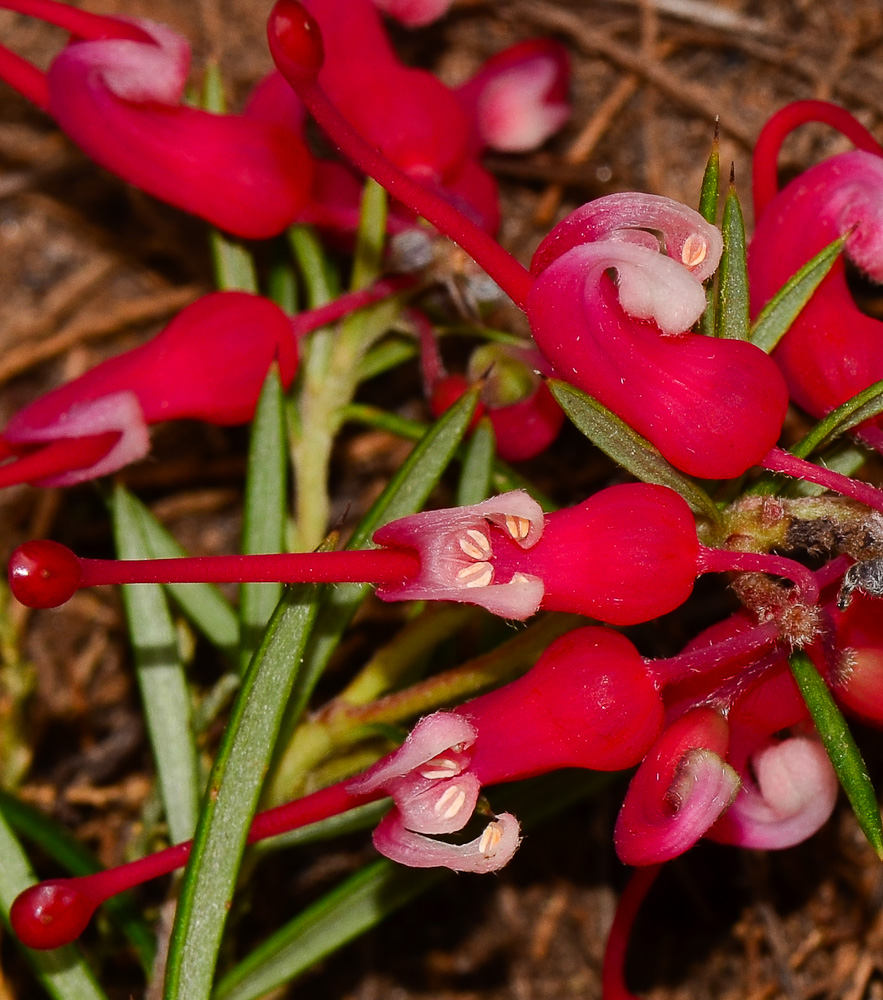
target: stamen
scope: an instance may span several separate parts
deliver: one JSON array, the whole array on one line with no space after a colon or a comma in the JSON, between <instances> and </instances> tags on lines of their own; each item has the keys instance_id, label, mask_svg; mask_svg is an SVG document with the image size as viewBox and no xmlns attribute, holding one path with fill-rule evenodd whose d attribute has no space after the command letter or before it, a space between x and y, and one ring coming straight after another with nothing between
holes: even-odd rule
<instances>
[{"instance_id":1,"label":"stamen","mask_svg":"<svg viewBox=\"0 0 883 1000\"><path fill-rule=\"evenodd\" d=\"M456 816L460 811L465 803L466 799L466 792L461 789L458 785L451 785L441 796L434 806L434 812L442 815L444 819L449 820Z\"/></svg>"},{"instance_id":2,"label":"stamen","mask_svg":"<svg viewBox=\"0 0 883 1000\"><path fill-rule=\"evenodd\" d=\"M457 574L457 579L462 582L465 587L470 588L482 588L488 586L492 583L494 575L494 570L492 565L487 562L475 562L459 570Z\"/></svg>"},{"instance_id":3,"label":"stamen","mask_svg":"<svg viewBox=\"0 0 883 1000\"><path fill-rule=\"evenodd\" d=\"M449 758L441 757L437 757L428 762L419 772L421 776L427 779L433 779L446 778L458 773L461 769L457 762Z\"/></svg>"},{"instance_id":4,"label":"stamen","mask_svg":"<svg viewBox=\"0 0 883 1000\"><path fill-rule=\"evenodd\" d=\"M527 518L517 515L508 514L505 518L504 524L506 530L513 539L520 542L526 540L531 528L531 521Z\"/></svg>"},{"instance_id":5,"label":"stamen","mask_svg":"<svg viewBox=\"0 0 883 1000\"><path fill-rule=\"evenodd\" d=\"M468 529L459 543L461 549L468 557L478 560L486 560L491 556L492 551L489 539L485 534L477 529Z\"/></svg>"},{"instance_id":6,"label":"stamen","mask_svg":"<svg viewBox=\"0 0 883 1000\"><path fill-rule=\"evenodd\" d=\"M486 856L492 855L502 839L502 825L495 820L488 824L483 832L479 841L478 848L479 852Z\"/></svg>"},{"instance_id":7,"label":"stamen","mask_svg":"<svg viewBox=\"0 0 883 1000\"><path fill-rule=\"evenodd\" d=\"M683 246L681 254L681 260L684 265L689 268L694 268L703 262L707 256L708 248L707 242L700 236L690 235L686 240Z\"/></svg>"}]
</instances>

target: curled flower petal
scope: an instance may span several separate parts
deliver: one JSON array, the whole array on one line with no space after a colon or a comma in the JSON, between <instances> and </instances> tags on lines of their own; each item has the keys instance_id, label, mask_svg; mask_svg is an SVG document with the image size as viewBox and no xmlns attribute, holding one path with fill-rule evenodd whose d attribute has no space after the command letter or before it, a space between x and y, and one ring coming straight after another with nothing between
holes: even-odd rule
<instances>
[{"instance_id":1,"label":"curled flower petal","mask_svg":"<svg viewBox=\"0 0 883 1000\"><path fill-rule=\"evenodd\" d=\"M703 836L733 800L739 787L739 775L724 761L728 739L727 722L712 709L698 708L690 711L670 725L651 750L632 779L616 823L614 837L618 856L625 864L646 865L666 861L684 852Z\"/></svg>"},{"instance_id":2,"label":"curled flower petal","mask_svg":"<svg viewBox=\"0 0 883 1000\"><path fill-rule=\"evenodd\" d=\"M33 426L14 419L3 435L3 441L18 447L45 442L63 441L113 431L120 431L119 439L102 458L90 466L69 471L34 481L34 485L45 487L63 487L90 480L115 471L144 457L151 450L147 423L137 396L134 392L122 390L107 395L74 403L51 423Z\"/></svg>"},{"instance_id":3,"label":"curled flower petal","mask_svg":"<svg viewBox=\"0 0 883 1000\"><path fill-rule=\"evenodd\" d=\"M409 774L429 762L433 764L424 776L430 780L448 775L455 775L464 770L468 760L464 761L462 751L473 744L477 736L477 730L468 720L452 712L441 711L422 718L414 727L400 748L348 783L347 789L357 795L365 794L384 787L391 781Z\"/></svg>"},{"instance_id":4,"label":"curled flower petal","mask_svg":"<svg viewBox=\"0 0 883 1000\"><path fill-rule=\"evenodd\" d=\"M377 543L415 549L420 557L420 574L400 584L382 584L376 591L384 600L421 599L452 599L478 604L497 614L520 619L528 617L538 609L543 596L543 584L539 577L515 574L495 583L495 570L491 560L494 553L494 540L489 525L499 529L497 533L510 540L521 550L535 545L545 529L542 508L525 493L515 490L467 507L421 513L397 520L378 530L373 537Z\"/></svg>"},{"instance_id":5,"label":"curled flower petal","mask_svg":"<svg viewBox=\"0 0 883 1000\"><path fill-rule=\"evenodd\" d=\"M745 847L769 849L786 848L802 842L817 831L829 818L836 802L839 785L828 755L818 739L802 736L796 736L784 740L767 742L750 755L750 771L743 775L742 788L731 806L708 834L712 839Z\"/></svg>"},{"instance_id":6,"label":"curled flower petal","mask_svg":"<svg viewBox=\"0 0 883 1000\"><path fill-rule=\"evenodd\" d=\"M664 252L673 261L685 267L696 282L702 283L713 274L719 262L722 250L722 238L719 230L690 208L669 198L640 192L623 192L595 199L572 212L542 241L533 257L531 271L538 276L552 263L570 250L583 245L609 239L628 242Z\"/></svg>"},{"instance_id":7,"label":"curled flower petal","mask_svg":"<svg viewBox=\"0 0 883 1000\"><path fill-rule=\"evenodd\" d=\"M481 873L497 871L508 863L520 843L520 829L517 819L509 813L502 813L489 823L480 836L462 846L432 839L410 831L406 828L398 811L394 808L379 824L373 835L374 845L381 854L401 864L417 868L445 867L455 871Z\"/></svg>"}]
</instances>

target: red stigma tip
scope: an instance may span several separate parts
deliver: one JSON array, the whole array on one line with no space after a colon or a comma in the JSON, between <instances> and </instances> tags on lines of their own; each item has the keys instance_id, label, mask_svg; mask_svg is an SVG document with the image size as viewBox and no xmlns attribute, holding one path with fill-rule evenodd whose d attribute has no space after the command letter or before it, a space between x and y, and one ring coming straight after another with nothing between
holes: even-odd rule
<instances>
[{"instance_id":1,"label":"red stigma tip","mask_svg":"<svg viewBox=\"0 0 883 1000\"><path fill-rule=\"evenodd\" d=\"M14 932L22 943L31 948L40 949L54 949L73 942L85 929L95 909L95 901L65 880L36 884L22 892L14 901L10 911L10 919Z\"/></svg>"},{"instance_id":2,"label":"red stigma tip","mask_svg":"<svg viewBox=\"0 0 883 1000\"><path fill-rule=\"evenodd\" d=\"M15 550L9 560L8 575L11 590L15 598L24 606L41 609L57 607L69 600L78 588L82 577L82 570L80 562L76 555L63 545L49 540L35 540L24 543Z\"/></svg>"},{"instance_id":3,"label":"red stigma tip","mask_svg":"<svg viewBox=\"0 0 883 1000\"><path fill-rule=\"evenodd\" d=\"M268 35L270 48L274 58L284 69L284 75L291 81L292 77L310 80L316 77L324 63L324 52L321 32L317 23L301 3L291 0L277 0L268 20Z\"/></svg>"}]
</instances>

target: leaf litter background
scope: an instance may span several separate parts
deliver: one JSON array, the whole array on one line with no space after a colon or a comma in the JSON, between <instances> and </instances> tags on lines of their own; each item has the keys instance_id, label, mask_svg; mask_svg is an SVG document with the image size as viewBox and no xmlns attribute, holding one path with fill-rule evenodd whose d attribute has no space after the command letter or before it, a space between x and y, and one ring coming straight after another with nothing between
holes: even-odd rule
<instances>
[{"instance_id":1,"label":"leaf litter background","mask_svg":"<svg viewBox=\"0 0 883 1000\"><path fill-rule=\"evenodd\" d=\"M574 115L566 131L535 155L491 159L505 191L503 242L525 259L553 221L584 200L616 190L643 189L695 203L716 115L721 117L723 164L733 162L750 229L750 145L768 114L791 99L814 97L842 102L879 135L883 126L883 9L876 0L741 2L698 0L509 0L502 2L458 1L442 23L416 32L394 31L401 52L456 84L489 54L526 36L551 33L566 43L572 58ZM0 86L0 421L38 394L152 335L172 314L210 287L210 262L203 227L100 172L22 100ZM843 806L810 843L778 855L703 845L666 869L648 902L630 953L632 986L652 1000L878 999L883 996L883 872ZM354 1000L536 1000L598 997L603 942L626 874L613 855L610 833L625 781L617 777L602 792L528 835L514 863L498 877L453 877L282 993ZM133 683L118 593L84 592L62 610L31 615L0 597L0 781L68 826L108 864L120 861L134 837L151 787L151 764ZM176 424L158 429L152 458L120 476L189 549L199 553L230 551L237 542L246 432ZM209 59L219 59L233 107L269 66L262 25L270 5L246 0L89 0L88 9L164 20L192 39L196 78ZM253 944L373 855L363 834L330 851L281 853L262 865L234 915L238 947ZM0 554L28 537L51 535L85 553L109 552L109 524L98 489L86 486L62 493L21 488L0 492ZM350 431L335 454L335 514L364 510L408 447L377 431ZM576 436L565 434L552 454L532 464L529 474L563 502L578 500L613 471ZM717 586L659 630L640 630L645 653L672 651L706 619L722 613L728 599ZM65 38L61 31L0 11L0 38L44 66ZM789 140L780 166L790 172L845 147L829 129L808 127ZM114 997L137 996L144 990L133 960L101 952L99 976ZM0 999L29 997L38 989L8 939L2 942ZM376 391L408 415L423 415L413 366ZM389 627L390 609L377 607L355 632L350 653L354 664ZM883 779L883 743L877 733L857 730L878 787ZM210 683L213 667L196 658L194 682Z\"/></svg>"}]
</instances>

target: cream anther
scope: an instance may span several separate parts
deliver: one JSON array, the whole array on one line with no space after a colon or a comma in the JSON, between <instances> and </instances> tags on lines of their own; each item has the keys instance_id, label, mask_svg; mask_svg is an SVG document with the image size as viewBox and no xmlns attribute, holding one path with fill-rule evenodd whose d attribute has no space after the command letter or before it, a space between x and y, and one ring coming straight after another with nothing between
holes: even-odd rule
<instances>
[{"instance_id":1,"label":"cream anther","mask_svg":"<svg viewBox=\"0 0 883 1000\"><path fill-rule=\"evenodd\" d=\"M433 808L435 813L442 814L444 819L449 820L456 816L459 813L466 801L466 792L456 785L452 785L446 790L435 804Z\"/></svg>"},{"instance_id":2,"label":"cream anther","mask_svg":"<svg viewBox=\"0 0 883 1000\"><path fill-rule=\"evenodd\" d=\"M681 252L681 260L684 265L689 268L696 267L704 261L708 252L708 246L705 240L700 236L691 235L686 239Z\"/></svg>"},{"instance_id":3,"label":"cream anther","mask_svg":"<svg viewBox=\"0 0 883 1000\"><path fill-rule=\"evenodd\" d=\"M446 778L459 773L460 767L457 762L445 757L437 757L427 762L420 770L420 775L427 779L435 779Z\"/></svg>"},{"instance_id":4,"label":"cream anther","mask_svg":"<svg viewBox=\"0 0 883 1000\"><path fill-rule=\"evenodd\" d=\"M521 516L508 514L505 518L505 526L506 530L515 541L524 541L527 537L531 528L531 523L529 519Z\"/></svg>"},{"instance_id":5,"label":"cream anther","mask_svg":"<svg viewBox=\"0 0 883 1000\"><path fill-rule=\"evenodd\" d=\"M479 852L486 856L491 856L502 839L502 828L498 822L494 821L487 825L481 836L478 846Z\"/></svg>"},{"instance_id":6,"label":"cream anther","mask_svg":"<svg viewBox=\"0 0 883 1000\"><path fill-rule=\"evenodd\" d=\"M458 580L467 588L480 588L489 586L493 582L494 571L492 565L487 562L476 562L460 569L456 575Z\"/></svg>"},{"instance_id":7,"label":"cream anther","mask_svg":"<svg viewBox=\"0 0 883 1000\"><path fill-rule=\"evenodd\" d=\"M459 541L459 545L462 551L468 556L473 559L480 560L486 560L492 553L490 542L487 536L482 532L477 529L469 529Z\"/></svg>"}]
</instances>

